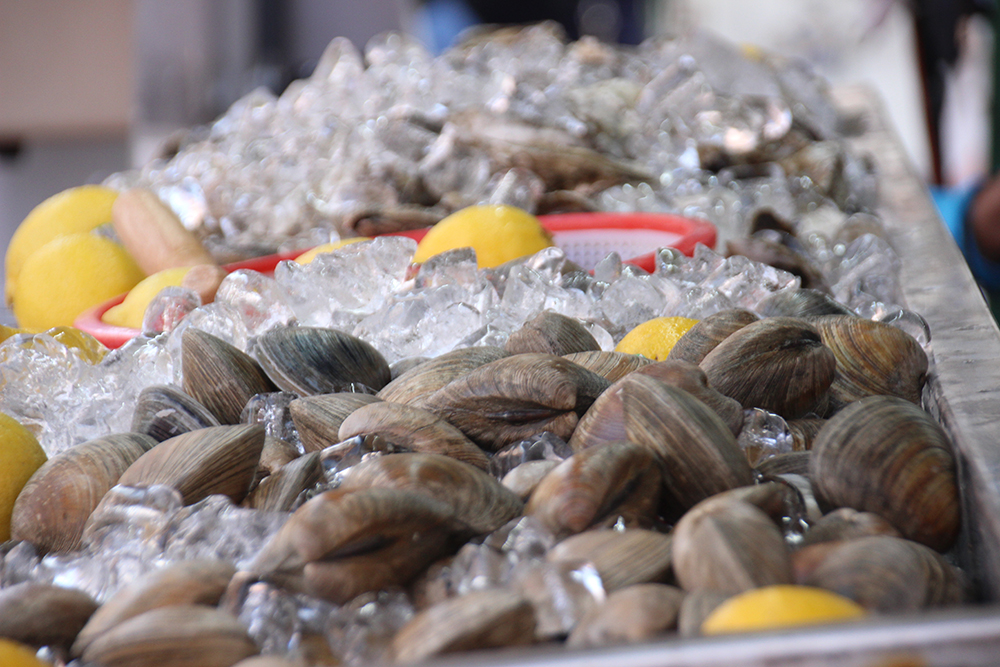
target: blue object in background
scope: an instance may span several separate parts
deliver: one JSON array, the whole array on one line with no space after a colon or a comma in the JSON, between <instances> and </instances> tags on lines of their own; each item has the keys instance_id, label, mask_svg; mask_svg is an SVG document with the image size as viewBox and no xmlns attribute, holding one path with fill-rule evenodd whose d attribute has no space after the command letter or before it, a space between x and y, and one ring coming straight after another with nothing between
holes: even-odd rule
<instances>
[{"instance_id":1,"label":"blue object in background","mask_svg":"<svg viewBox=\"0 0 1000 667\"><path fill-rule=\"evenodd\" d=\"M941 216L963 254L977 282L989 291L1000 291L1000 264L986 259L981 253L975 241L974 235L967 228L968 212L981 184L977 183L973 185L959 188L944 188L937 186L930 186L932 198Z\"/></svg>"}]
</instances>

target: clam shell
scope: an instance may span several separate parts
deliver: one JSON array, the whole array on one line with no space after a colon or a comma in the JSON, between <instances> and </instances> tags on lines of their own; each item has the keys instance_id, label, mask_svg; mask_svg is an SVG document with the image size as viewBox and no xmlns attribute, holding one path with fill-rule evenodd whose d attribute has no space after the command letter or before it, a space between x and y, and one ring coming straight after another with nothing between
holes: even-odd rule
<instances>
[{"instance_id":1,"label":"clam shell","mask_svg":"<svg viewBox=\"0 0 1000 667\"><path fill-rule=\"evenodd\" d=\"M241 624L234 616L217 609L199 605L179 605L155 609L134 617L112 628L95 639L82 654L82 661L106 667L229 667L240 660L260 652Z\"/></svg>"},{"instance_id":2,"label":"clam shell","mask_svg":"<svg viewBox=\"0 0 1000 667\"><path fill-rule=\"evenodd\" d=\"M668 360L686 361L698 365L710 351L731 334L743 327L760 319L756 314L744 309L728 309L702 319L677 340L667 357Z\"/></svg>"},{"instance_id":3,"label":"clam shell","mask_svg":"<svg viewBox=\"0 0 1000 667\"><path fill-rule=\"evenodd\" d=\"M677 625L679 636L686 637L697 636L701 634L701 627L705 619L720 605L731 596L725 593L704 589L688 592L681 603L678 615Z\"/></svg>"},{"instance_id":4,"label":"clam shell","mask_svg":"<svg viewBox=\"0 0 1000 667\"><path fill-rule=\"evenodd\" d=\"M160 443L138 458L119 478L118 484L128 486L148 486L159 484L173 487L179 491L186 505L193 504L213 494L227 495L235 504L241 502L250 489L265 440L264 428L258 424L214 427L189 432Z\"/></svg>"},{"instance_id":5,"label":"clam shell","mask_svg":"<svg viewBox=\"0 0 1000 667\"><path fill-rule=\"evenodd\" d=\"M153 609L190 604L214 606L218 603L236 570L231 564L217 560L197 559L177 563L155 570L139 577L120 589L97 610L79 633L72 647L72 655L80 656L97 637L125 621Z\"/></svg>"},{"instance_id":6,"label":"clam shell","mask_svg":"<svg viewBox=\"0 0 1000 667\"><path fill-rule=\"evenodd\" d=\"M843 542L831 550L803 583L828 589L853 600L867 609L890 613L897 613L958 604L965 600L965 580L958 570L932 549L908 540L883 535L860 538Z\"/></svg>"},{"instance_id":7,"label":"clam shell","mask_svg":"<svg viewBox=\"0 0 1000 667\"><path fill-rule=\"evenodd\" d=\"M300 456L299 450L292 444L285 440L266 435L265 441L258 464L258 477L263 478L272 474Z\"/></svg>"},{"instance_id":8,"label":"clam shell","mask_svg":"<svg viewBox=\"0 0 1000 667\"><path fill-rule=\"evenodd\" d=\"M829 315L856 315L846 306L838 302L829 295L821 291L814 289L801 288L792 290L784 290L770 294L758 303L755 310L762 317L784 317L807 318Z\"/></svg>"},{"instance_id":9,"label":"clam shell","mask_svg":"<svg viewBox=\"0 0 1000 667\"><path fill-rule=\"evenodd\" d=\"M895 395L919 406L928 368L928 358L918 342L907 333L891 325L853 316L828 316L812 320L824 343L834 354L837 364L837 377L830 390L831 410L835 410L848 403L872 395Z\"/></svg>"},{"instance_id":10,"label":"clam shell","mask_svg":"<svg viewBox=\"0 0 1000 667\"><path fill-rule=\"evenodd\" d=\"M705 356L700 365L707 377L709 385L720 392L737 400L745 408L761 408L791 420L821 408L834 379L838 363L833 353L823 343L817 330L804 320L778 317L751 323L730 335Z\"/></svg>"},{"instance_id":11,"label":"clam shell","mask_svg":"<svg viewBox=\"0 0 1000 667\"><path fill-rule=\"evenodd\" d=\"M659 505L662 477L654 455L650 450L627 442L620 442L587 449L577 453L563 461L540 482L524 509L524 513L538 519L559 539L578 533L592 527L616 525L621 520L626 527L650 527L656 522Z\"/></svg>"},{"instance_id":12,"label":"clam shell","mask_svg":"<svg viewBox=\"0 0 1000 667\"><path fill-rule=\"evenodd\" d=\"M437 558L452 551L475 531L456 519L448 505L421 494L389 488L371 488L357 491L329 491L312 498L301 506L261 550L248 569L251 574L293 590L342 604L362 593L406 584Z\"/></svg>"},{"instance_id":13,"label":"clam shell","mask_svg":"<svg viewBox=\"0 0 1000 667\"><path fill-rule=\"evenodd\" d=\"M166 385L153 385L142 390L138 396L130 431L148 435L159 442L192 430L221 425L209 409L190 396L174 387Z\"/></svg>"},{"instance_id":14,"label":"clam shell","mask_svg":"<svg viewBox=\"0 0 1000 667\"><path fill-rule=\"evenodd\" d=\"M276 391L275 386L267 377L257 362L236 347L206 332L189 328L182 335L182 370L184 391L208 409L221 424L240 424L243 408L254 394Z\"/></svg>"},{"instance_id":15,"label":"clam shell","mask_svg":"<svg viewBox=\"0 0 1000 667\"><path fill-rule=\"evenodd\" d=\"M605 379L561 357L550 355L529 353L506 357L484 365L454 380L427 398L422 406L441 417L466 434L474 442L490 452L548 430L564 440L570 437L579 417L609 384Z\"/></svg>"},{"instance_id":16,"label":"clam shell","mask_svg":"<svg viewBox=\"0 0 1000 667\"><path fill-rule=\"evenodd\" d=\"M511 334L503 349L510 354L518 354L531 352L558 355L589 351L597 351L602 348L580 321L552 311L544 311Z\"/></svg>"},{"instance_id":17,"label":"clam shell","mask_svg":"<svg viewBox=\"0 0 1000 667\"><path fill-rule=\"evenodd\" d=\"M423 407L422 402L425 398L452 381L483 365L508 356L507 352L498 347L484 346L478 347L457 349L439 356L399 376L377 393L381 400Z\"/></svg>"},{"instance_id":18,"label":"clam shell","mask_svg":"<svg viewBox=\"0 0 1000 667\"><path fill-rule=\"evenodd\" d=\"M13 538L30 542L40 551L66 551L78 548L88 518L107 491L117 484L122 474L137 460L157 444L151 436L135 433L125 433L106 436L89 441L52 457L35 472L20 492L14 505L11 518L11 534Z\"/></svg>"},{"instance_id":19,"label":"clam shell","mask_svg":"<svg viewBox=\"0 0 1000 667\"><path fill-rule=\"evenodd\" d=\"M823 516L809 528L802 541L802 546L806 546L819 543L845 540L877 535L887 535L895 537L901 537L898 531L887 521L876 514L869 512L860 512L851 508L841 508Z\"/></svg>"},{"instance_id":20,"label":"clam shell","mask_svg":"<svg viewBox=\"0 0 1000 667\"><path fill-rule=\"evenodd\" d=\"M354 410L379 400L378 398L369 394L344 392L298 398L291 402L289 407L292 418L306 452L319 451L340 441L338 435L341 424Z\"/></svg>"},{"instance_id":21,"label":"clam shell","mask_svg":"<svg viewBox=\"0 0 1000 667\"><path fill-rule=\"evenodd\" d=\"M786 421L789 432L792 437L792 446L793 452L810 451L816 436L825 424L827 420L816 418L803 418Z\"/></svg>"},{"instance_id":22,"label":"clam shell","mask_svg":"<svg viewBox=\"0 0 1000 667\"><path fill-rule=\"evenodd\" d=\"M254 355L267 375L280 389L304 396L349 391L372 393L381 389L390 381L391 375L387 361L373 346L355 336L333 329L314 327L287 326L273 328L259 337L254 348Z\"/></svg>"},{"instance_id":23,"label":"clam shell","mask_svg":"<svg viewBox=\"0 0 1000 667\"><path fill-rule=\"evenodd\" d=\"M652 583L635 585L617 590L610 594L604 603L584 616L567 638L567 646L571 648L595 647L638 642L656 637L676 627L680 607L685 595L683 591L673 586Z\"/></svg>"},{"instance_id":24,"label":"clam shell","mask_svg":"<svg viewBox=\"0 0 1000 667\"><path fill-rule=\"evenodd\" d=\"M650 364L636 370L636 373L653 377L667 384L685 390L717 413L736 437L743 428L744 419L743 408L738 401L722 394L709 386L707 377L700 367L685 361L669 360Z\"/></svg>"},{"instance_id":25,"label":"clam shell","mask_svg":"<svg viewBox=\"0 0 1000 667\"><path fill-rule=\"evenodd\" d=\"M688 591L706 589L734 595L759 586L792 583L792 569L791 560L781 532L770 517L758 508L747 503L725 499L710 499L689 510L675 526L673 537L674 572L681 587Z\"/></svg>"},{"instance_id":26,"label":"clam shell","mask_svg":"<svg viewBox=\"0 0 1000 667\"><path fill-rule=\"evenodd\" d=\"M338 433L338 440L343 441L359 435L378 435L393 446L417 452L446 455L485 470L490 462L485 453L458 429L429 411L402 404L380 401L360 407L343 420Z\"/></svg>"},{"instance_id":27,"label":"clam shell","mask_svg":"<svg viewBox=\"0 0 1000 667\"><path fill-rule=\"evenodd\" d=\"M754 469L761 476L768 478L784 474L796 474L808 477L811 457L811 452L807 451L800 452L792 451L771 457L759 463Z\"/></svg>"},{"instance_id":28,"label":"clam shell","mask_svg":"<svg viewBox=\"0 0 1000 667\"><path fill-rule=\"evenodd\" d=\"M292 461L262 480L244 501L244 506L261 511L290 511L301 493L305 490L312 487L324 477L319 452L310 452Z\"/></svg>"},{"instance_id":29,"label":"clam shell","mask_svg":"<svg viewBox=\"0 0 1000 667\"><path fill-rule=\"evenodd\" d=\"M650 359L637 355L612 351L594 350L573 353L562 355L567 359L603 377L613 383L631 372L654 362Z\"/></svg>"},{"instance_id":30,"label":"clam shell","mask_svg":"<svg viewBox=\"0 0 1000 667\"><path fill-rule=\"evenodd\" d=\"M428 453L402 453L385 455L364 461L349 469L344 475L340 488L346 490L368 488L393 488L426 495L449 505L457 518L469 526L479 535L493 532L523 512L523 502L493 478L478 468L451 457Z\"/></svg>"},{"instance_id":31,"label":"clam shell","mask_svg":"<svg viewBox=\"0 0 1000 667\"><path fill-rule=\"evenodd\" d=\"M400 629L392 641L392 649L396 662L403 663L421 662L433 656L461 651L522 645L533 642L536 615L531 604L523 595L500 589L487 589L469 593L437 604L419 613Z\"/></svg>"},{"instance_id":32,"label":"clam shell","mask_svg":"<svg viewBox=\"0 0 1000 667\"><path fill-rule=\"evenodd\" d=\"M559 461L541 459L524 462L512 469L501 479L501 483L509 489L523 501L527 501L534 490L544 477L554 468L559 465Z\"/></svg>"},{"instance_id":33,"label":"clam shell","mask_svg":"<svg viewBox=\"0 0 1000 667\"><path fill-rule=\"evenodd\" d=\"M664 581L670 573L672 564L671 537L654 531L642 529L630 529L622 531L602 529L583 532L565 539L547 552L546 561L557 563L571 563L590 562L601 576L605 591L609 593L636 584Z\"/></svg>"},{"instance_id":34,"label":"clam shell","mask_svg":"<svg viewBox=\"0 0 1000 667\"><path fill-rule=\"evenodd\" d=\"M948 436L929 414L907 400L890 396L873 396L853 402L829 420L817 436L812 452L810 471L819 500L831 507L847 507L876 513L887 520L906 537L943 552L955 543L961 523L961 513L956 464Z\"/></svg>"},{"instance_id":35,"label":"clam shell","mask_svg":"<svg viewBox=\"0 0 1000 667\"><path fill-rule=\"evenodd\" d=\"M67 649L98 607L97 603L84 591L38 582L25 582L0 589L0 638L10 639L34 647L51 646Z\"/></svg>"}]
</instances>

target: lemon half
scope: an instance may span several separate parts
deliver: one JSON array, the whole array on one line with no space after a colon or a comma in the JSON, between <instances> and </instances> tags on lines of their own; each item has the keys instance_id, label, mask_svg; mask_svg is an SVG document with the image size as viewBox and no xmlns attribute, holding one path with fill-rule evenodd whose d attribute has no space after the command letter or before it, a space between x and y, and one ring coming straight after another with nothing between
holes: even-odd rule
<instances>
[{"instance_id":1,"label":"lemon half","mask_svg":"<svg viewBox=\"0 0 1000 667\"><path fill-rule=\"evenodd\" d=\"M421 263L433 256L455 248L471 247L475 250L479 268L492 267L517 258L533 254L553 244L551 236L536 217L519 208L505 205L479 205L464 208L448 216L433 226L419 243L413 262Z\"/></svg>"}]
</instances>

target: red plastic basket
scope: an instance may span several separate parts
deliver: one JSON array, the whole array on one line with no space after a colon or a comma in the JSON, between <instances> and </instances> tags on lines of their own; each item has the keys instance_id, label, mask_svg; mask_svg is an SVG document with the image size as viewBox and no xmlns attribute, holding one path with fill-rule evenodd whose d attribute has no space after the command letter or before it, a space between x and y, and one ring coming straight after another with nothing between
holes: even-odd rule
<instances>
[{"instance_id":1,"label":"red plastic basket","mask_svg":"<svg viewBox=\"0 0 1000 667\"><path fill-rule=\"evenodd\" d=\"M543 225L553 236L554 243L564 251L569 259L590 270L610 252L617 252L630 263L652 272L655 267L655 250L662 247L673 247L690 257L698 243L714 248L717 234L715 226L708 221L665 214L643 213L574 213L539 216ZM74 322L74 326L91 334L109 348L117 348L140 333L137 329L106 324L101 318L106 311L124 300L125 293L82 313ZM223 268L230 272L240 269L249 269L265 273L272 272L280 261L293 259L305 251L299 250L294 252L264 256L227 265ZM428 232L427 228L396 233L419 241Z\"/></svg>"}]
</instances>

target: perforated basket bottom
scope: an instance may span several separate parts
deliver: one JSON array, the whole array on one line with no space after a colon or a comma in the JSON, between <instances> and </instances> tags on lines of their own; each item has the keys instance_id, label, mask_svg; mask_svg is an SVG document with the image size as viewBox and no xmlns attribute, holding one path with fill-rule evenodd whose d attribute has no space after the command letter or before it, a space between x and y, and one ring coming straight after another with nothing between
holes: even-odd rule
<instances>
[{"instance_id":1,"label":"perforated basket bottom","mask_svg":"<svg viewBox=\"0 0 1000 667\"><path fill-rule=\"evenodd\" d=\"M593 229L591 230L568 230L555 232L553 236L555 244L565 252L567 258L583 267L590 269L612 252L617 252L622 259L633 258L648 252L652 249L673 246L681 239L682 235L660 230L640 229Z\"/></svg>"}]
</instances>

